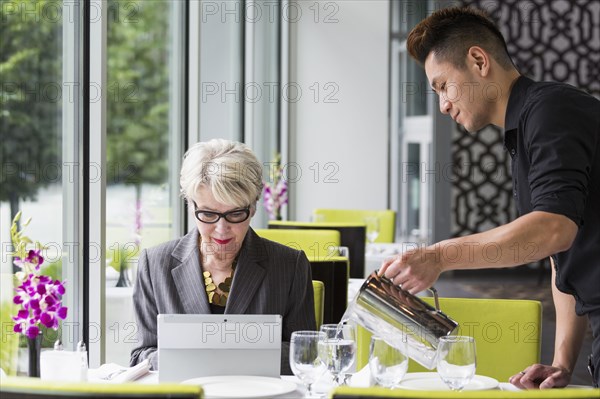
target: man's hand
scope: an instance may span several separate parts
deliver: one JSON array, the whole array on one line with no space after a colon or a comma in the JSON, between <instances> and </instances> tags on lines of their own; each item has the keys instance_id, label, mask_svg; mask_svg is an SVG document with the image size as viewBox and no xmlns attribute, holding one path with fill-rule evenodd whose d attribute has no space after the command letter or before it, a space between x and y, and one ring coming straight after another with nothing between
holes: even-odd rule
<instances>
[{"instance_id":1,"label":"man's hand","mask_svg":"<svg viewBox=\"0 0 600 399\"><path fill-rule=\"evenodd\" d=\"M399 285L405 290L415 294L431 287L439 277L442 271L441 261L440 257L435 250L429 249L423 247L406 252L394 258L388 259L383 263L380 269L379 274L389 278L394 284Z\"/></svg>"},{"instance_id":2,"label":"man's hand","mask_svg":"<svg viewBox=\"0 0 600 399\"><path fill-rule=\"evenodd\" d=\"M571 373L567 370L563 368L538 364L534 364L523 371L509 378L509 382L518 388L523 389L544 389L565 387L569 384L571 377Z\"/></svg>"}]
</instances>

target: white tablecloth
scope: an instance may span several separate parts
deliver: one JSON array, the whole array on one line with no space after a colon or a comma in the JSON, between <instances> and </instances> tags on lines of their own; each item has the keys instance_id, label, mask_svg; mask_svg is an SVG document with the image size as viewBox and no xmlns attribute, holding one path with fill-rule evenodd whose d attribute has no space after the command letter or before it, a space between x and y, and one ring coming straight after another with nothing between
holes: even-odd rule
<instances>
[{"instance_id":1,"label":"white tablecloth","mask_svg":"<svg viewBox=\"0 0 600 399\"><path fill-rule=\"evenodd\" d=\"M318 398L327 397L329 391L333 388L331 376L326 373L313 387L314 395L310 397L306 395L306 390L304 386L298 378L294 376L282 376L282 380L290 381L296 383L298 387L294 393L283 395L287 398L293 399L310 398ZM367 387L371 386L370 381L370 373L368 365L358 372L353 374L349 380L348 385L354 387ZM158 384L158 372L152 371L140 379L136 380L137 383L150 384ZM88 376L89 382L100 382L109 383L108 381L100 379L98 369L90 369ZM518 391L518 389L509 383L505 382L500 382L499 389L509 391Z\"/></svg>"}]
</instances>

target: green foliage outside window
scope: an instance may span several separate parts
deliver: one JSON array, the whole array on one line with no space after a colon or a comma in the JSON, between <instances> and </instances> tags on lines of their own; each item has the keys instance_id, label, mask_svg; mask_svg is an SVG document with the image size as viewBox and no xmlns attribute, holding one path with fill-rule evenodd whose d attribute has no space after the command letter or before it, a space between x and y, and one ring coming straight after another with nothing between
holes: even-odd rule
<instances>
[{"instance_id":1,"label":"green foliage outside window","mask_svg":"<svg viewBox=\"0 0 600 399\"><path fill-rule=\"evenodd\" d=\"M136 190L136 200L140 200L142 183L158 184L166 182L168 173L168 159L169 137L168 132L169 92L168 25L169 1L121 1L109 0L108 5L108 91L107 158L108 184L124 184L134 186Z\"/></svg>"},{"instance_id":2,"label":"green foliage outside window","mask_svg":"<svg viewBox=\"0 0 600 399\"><path fill-rule=\"evenodd\" d=\"M26 13L22 10L35 10L40 11L62 2L46 0L14 0L7 4L2 4L0 29L0 129L2 137L0 141L1 161L3 171L0 175L0 201L9 201L11 210L11 220L19 210L19 200L35 200L39 189L53 182L60 181L61 165L61 138L54 133L61 127L62 97L68 89L62 82L62 22L35 13Z\"/></svg>"},{"instance_id":3,"label":"green foliage outside window","mask_svg":"<svg viewBox=\"0 0 600 399\"><path fill-rule=\"evenodd\" d=\"M10 0L10 8L3 3L0 18L0 156L0 201L10 203L11 219L20 209L20 202L25 200L36 201L39 190L49 184L63 184L62 145L63 135L72 132L62 132L62 104L64 96L79 95L79 87L72 82L64 82L62 74L63 46L71 43L63 43L63 24L60 18L52 18L53 14L44 14L44 10L64 10L65 4L62 0ZM107 185L122 184L134 186L138 208L141 200L141 188L143 184L161 184L167 181L168 172L169 124L169 26L170 0L108 0L108 13L107 152ZM0 303L0 365L10 374L14 373L17 334L12 333L12 302ZM49 266L49 270L57 279L61 273L60 261ZM68 11L62 17L72 16Z\"/></svg>"}]
</instances>

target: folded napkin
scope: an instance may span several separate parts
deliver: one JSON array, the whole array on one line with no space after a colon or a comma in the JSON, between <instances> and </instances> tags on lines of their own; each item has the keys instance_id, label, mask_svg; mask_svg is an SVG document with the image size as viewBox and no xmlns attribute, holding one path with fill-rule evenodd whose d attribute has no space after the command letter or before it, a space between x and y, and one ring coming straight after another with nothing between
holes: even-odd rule
<instances>
[{"instance_id":1,"label":"folded napkin","mask_svg":"<svg viewBox=\"0 0 600 399\"><path fill-rule=\"evenodd\" d=\"M349 384L350 386L355 387L368 387L373 385L371 379L369 364L367 364L360 370L358 372L354 373Z\"/></svg>"},{"instance_id":2,"label":"folded napkin","mask_svg":"<svg viewBox=\"0 0 600 399\"><path fill-rule=\"evenodd\" d=\"M88 375L89 381L100 382L120 383L134 381L144 376L150 372L150 368L151 366L148 359L147 359L132 367L124 367L114 363L108 363L101 366L97 369L89 371Z\"/></svg>"}]
</instances>

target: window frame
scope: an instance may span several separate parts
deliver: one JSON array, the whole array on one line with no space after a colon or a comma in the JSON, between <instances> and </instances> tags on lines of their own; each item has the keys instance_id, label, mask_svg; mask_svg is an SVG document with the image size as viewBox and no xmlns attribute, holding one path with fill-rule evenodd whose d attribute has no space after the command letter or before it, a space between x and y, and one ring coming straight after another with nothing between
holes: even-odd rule
<instances>
[{"instance_id":1,"label":"window frame","mask_svg":"<svg viewBox=\"0 0 600 399\"><path fill-rule=\"evenodd\" d=\"M88 130L84 136L84 150L87 154L89 161L84 163L89 172L87 181L88 193L84 188L84 209L83 221L88 227L87 233L88 239L83 242L88 252L86 257L84 249L84 275L87 285L84 281L84 288L88 301L87 311L84 317L84 326L87 330L86 339L90 367L99 367L105 360L105 275L106 255L104 248L106 237L106 173L102 173L106 168L106 138L107 82L107 2L102 0L90 0L86 5L87 13L86 23L89 24L89 35L88 50L94 50L85 52L88 57L84 62L88 62L89 80L84 83L90 92L93 87L100 92L99 98L92 103L90 97L86 98L85 108L89 114L88 124L84 129ZM95 175L92 166L101 172ZM94 10L95 18L91 19L91 10Z\"/></svg>"},{"instance_id":2,"label":"window frame","mask_svg":"<svg viewBox=\"0 0 600 399\"><path fill-rule=\"evenodd\" d=\"M63 322L61 340L65 349L75 351L77 343L84 338L83 319L85 313L83 263L83 225L82 221L83 201L83 163L82 138L84 93L82 82L85 66L83 62L84 28L85 24L82 3L74 2L68 6L72 7L72 18L63 18L63 46L62 50L63 62L63 82L73 82L72 86L62 85L69 88L69 94L62 97L62 194L62 209L70 209L72 212L62 212L62 278L68 282L67 293L64 298L64 304L69 310L66 318Z\"/></svg>"},{"instance_id":3,"label":"window frame","mask_svg":"<svg viewBox=\"0 0 600 399\"><path fill-rule=\"evenodd\" d=\"M106 241L106 174L102 173L98 176L96 172L106 170L107 116L107 63L108 5L105 0L83 0L83 28L82 86L101 92L100 99L90 103L89 90L85 90L82 96L81 177L80 187L70 187L79 194L78 229L71 234L82 245L79 267L75 268L79 274L78 279L77 312L72 315L82 326L82 335L88 349L90 367L98 367L105 362L109 328L106 324L106 295L105 276L106 254L104 246ZM198 111L202 105L201 80L200 70L202 1L173 2L170 70L172 83L169 98L170 107L169 124L171 147L169 154L169 172L173 239L182 235L194 224L193 216L180 196L178 183L181 160L186 149L192 144L206 138L201 131L201 115ZM287 160L287 109L279 94L277 104L267 104L269 115L265 116L265 108L251 104L239 103L242 131L238 139L262 148L275 148ZM242 28L247 36L242 42L243 50L239 60L244 71L243 77L263 76L266 62L250 67L249 62L265 53L249 39L262 40L262 35L254 36L256 27L249 26L243 13ZM268 29L266 34L275 35L277 54L269 54L271 63L275 62L279 81L288 76L288 63L281 57L288 54L287 22L281 17L276 28ZM270 133L264 133L260 127L267 121L258 118L275 118ZM240 0L244 10L251 1ZM278 132L279 127L286 127ZM252 55L255 50L260 53Z\"/></svg>"}]
</instances>

